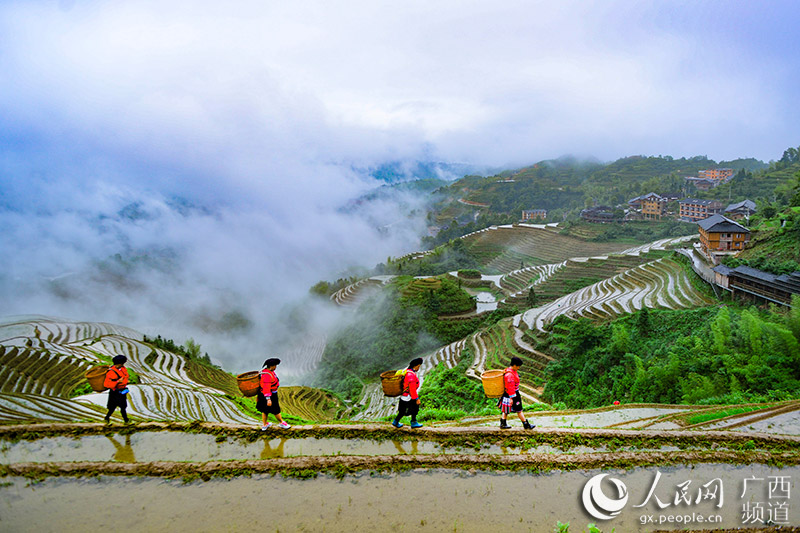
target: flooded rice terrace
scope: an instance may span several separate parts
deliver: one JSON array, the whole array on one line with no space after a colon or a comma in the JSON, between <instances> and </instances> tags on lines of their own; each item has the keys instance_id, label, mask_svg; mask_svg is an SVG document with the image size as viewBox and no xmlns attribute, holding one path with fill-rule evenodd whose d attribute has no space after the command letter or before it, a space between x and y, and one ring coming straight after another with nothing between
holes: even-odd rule
<instances>
[{"instance_id":1,"label":"flooded rice terrace","mask_svg":"<svg viewBox=\"0 0 800 533\"><path fill-rule=\"evenodd\" d=\"M263 433L248 426L149 423L134 427L111 428L93 424L4 426L0 431L0 532L87 531L112 528L115 532L185 531L200 532L262 530L271 531L452 531L461 532L510 531L553 532L559 522L571 524L570 531L579 533L595 522L604 533L667 530L690 530L800 524L798 440L795 436L742 435L735 432L667 432L588 430L497 431L483 428L428 428L423 431L391 431L380 425L300 427Z\"/></svg>"},{"instance_id":2,"label":"flooded rice terrace","mask_svg":"<svg viewBox=\"0 0 800 533\"><path fill-rule=\"evenodd\" d=\"M0 531L88 531L111 528L115 531L244 531L253 529L268 531L520 531L551 532L559 521L571 523L571 531L583 531L589 523L597 523L603 531L632 532L640 531L726 528L763 525L768 515L789 524L800 524L796 482L800 467L774 468L761 465L733 466L718 463L689 467L635 468L627 470L554 471L549 473L471 471L456 469L423 469L387 474L365 471L337 479L324 474L312 479L285 478L279 475L256 475L188 482L178 479L100 476L88 478L50 477L38 482L18 477L6 477L0 487ZM602 521L590 515L586 507L599 514L616 506L620 515ZM605 474L600 495L592 492L597 476Z\"/></svg>"},{"instance_id":3,"label":"flooded rice terrace","mask_svg":"<svg viewBox=\"0 0 800 533\"><path fill-rule=\"evenodd\" d=\"M185 461L189 462L260 460L287 457L353 455L357 456L439 454L518 454L531 452L554 453L559 450L551 446L543 445L528 449L512 445L482 444L478 447L452 446L428 440L378 440L345 438L281 437L252 441L231 437L219 437L207 434L191 434L175 431L141 432L124 435L119 434L87 435L76 437L61 436L29 441L0 441L0 464L36 462L112 461L122 462ZM571 452L580 453L599 448L575 447ZM663 452L676 448L660 447Z\"/></svg>"}]
</instances>

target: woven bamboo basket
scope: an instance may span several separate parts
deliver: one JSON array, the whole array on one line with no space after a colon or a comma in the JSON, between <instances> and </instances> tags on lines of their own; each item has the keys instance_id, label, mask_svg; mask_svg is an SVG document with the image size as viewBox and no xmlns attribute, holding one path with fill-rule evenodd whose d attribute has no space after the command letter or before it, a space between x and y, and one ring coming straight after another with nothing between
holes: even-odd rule
<instances>
[{"instance_id":1,"label":"woven bamboo basket","mask_svg":"<svg viewBox=\"0 0 800 533\"><path fill-rule=\"evenodd\" d=\"M240 390L245 397L251 397L257 395L260 387L260 375L259 371L250 371L237 375L237 383Z\"/></svg>"},{"instance_id":2,"label":"woven bamboo basket","mask_svg":"<svg viewBox=\"0 0 800 533\"><path fill-rule=\"evenodd\" d=\"M102 392L106 390L104 384L105 376L111 365L100 365L93 367L86 372L85 376L94 392Z\"/></svg>"},{"instance_id":3,"label":"woven bamboo basket","mask_svg":"<svg viewBox=\"0 0 800 533\"><path fill-rule=\"evenodd\" d=\"M504 391L504 382L503 378L504 374L504 370L489 370L482 373L481 380L485 394L489 398L498 398L502 396Z\"/></svg>"},{"instance_id":4,"label":"woven bamboo basket","mask_svg":"<svg viewBox=\"0 0 800 533\"><path fill-rule=\"evenodd\" d=\"M399 375L394 371L388 371L381 374L381 383L384 395L388 397L396 397L402 395L403 385L403 381L404 375Z\"/></svg>"}]
</instances>

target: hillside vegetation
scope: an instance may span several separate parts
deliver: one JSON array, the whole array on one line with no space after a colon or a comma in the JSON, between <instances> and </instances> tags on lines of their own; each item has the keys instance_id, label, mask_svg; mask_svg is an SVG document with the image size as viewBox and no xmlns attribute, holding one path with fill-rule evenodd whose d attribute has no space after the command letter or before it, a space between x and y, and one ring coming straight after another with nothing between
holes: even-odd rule
<instances>
[{"instance_id":1,"label":"hillside vegetation","mask_svg":"<svg viewBox=\"0 0 800 533\"><path fill-rule=\"evenodd\" d=\"M759 213L750 218L750 226L753 232L751 240L745 250L733 257L725 258L724 263L733 268L740 265L748 266L776 274L787 274L800 270L800 153L788 151L784 156L786 160L769 167L777 173L793 171L795 179L780 186L783 191L780 201L764 206Z\"/></svg>"},{"instance_id":2,"label":"hillside vegetation","mask_svg":"<svg viewBox=\"0 0 800 533\"><path fill-rule=\"evenodd\" d=\"M664 195L675 193L688 197L719 200L725 203L733 203L748 199L757 203L761 209L788 203L793 194L794 177L800 168L800 156L797 148L788 148L778 161L767 164L750 158L719 162L700 156L681 158L666 156L631 156L609 163L580 160L568 157L540 162L525 168L505 171L489 177L467 176L437 190L434 199L433 209L428 216L429 223L441 230L435 237L425 237L422 242L430 249L449 240L493 224L507 224L519 221L523 209L545 209L549 212L546 221L562 223L578 220L579 211L588 206L599 205L618 206L635 197L652 192ZM736 175L728 182L708 191L701 191L686 183L685 176L697 176L697 171L721 167L732 168ZM617 237L609 234L609 240Z\"/></svg>"},{"instance_id":3,"label":"hillside vegetation","mask_svg":"<svg viewBox=\"0 0 800 533\"><path fill-rule=\"evenodd\" d=\"M787 310L746 308L733 304L681 311L644 309L636 313L600 324L593 324L586 319L574 321L562 317L555 320L538 346L557 358L547 369L548 376L544 396L545 401L564 401L569 407L580 408L607 405L613 401L667 403L737 403L800 398L800 297L795 297L793 308Z\"/></svg>"},{"instance_id":4,"label":"hillside vegetation","mask_svg":"<svg viewBox=\"0 0 800 533\"><path fill-rule=\"evenodd\" d=\"M353 400L360 394L365 382L373 380L383 371L403 367L413 358L465 337L479 327L515 313L516 309L508 311L501 311L463 321L441 321L438 316L457 314L474 308L474 301L455 281L446 276L424 279L415 279L409 276L402 276L394 280L380 292L372 295L357 307L345 325L327 343L315 380L315 385L333 390Z\"/></svg>"}]
</instances>

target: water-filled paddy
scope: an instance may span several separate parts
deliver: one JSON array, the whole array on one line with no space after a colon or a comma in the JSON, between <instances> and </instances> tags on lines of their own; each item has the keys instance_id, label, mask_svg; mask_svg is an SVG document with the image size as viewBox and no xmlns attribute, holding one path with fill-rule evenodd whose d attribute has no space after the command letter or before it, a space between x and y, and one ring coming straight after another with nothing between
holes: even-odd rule
<instances>
[{"instance_id":1,"label":"water-filled paddy","mask_svg":"<svg viewBox=\"0 0 800 533\"><path fill-rule=\"evenodd\" d=\"M146 462L161 461L194 462L265 459L305 456L362 455L473 454L517 454L533 452L556 453L561 451L549 446L539 446L529 449L514 446L482 445L478 448L447 446L433 441L419 440L378 440L343 438L313 438L266 437L252 441L230 437L218 437L208 434L196 434L172 431L140 432L125 435L86 435L78 437L53 437L28 441L0 441L0 464L36 462L112 461L125 462ZM573 447L570 452L605 451L605 448ZM662 447L660 451L669 451L676 448Z\"/></svg>"},{"instance_id":2,"label":"water-filled paddy","mask_svg":"<svg viewBox=\"0 0 800 533\"><path fill-rule=\"evenodd\" d=\"M402 441L386 441L380 442L368 440L325 438L263 438L252 442L242 439L220 438L207 434L191 434L180 432L140 432L128 435L94 435L78 437L59 437L0 444L0 460L4 463L82 461L114 461L127 462L182 461L201 462L215 460L236 460L267 459L308 455L364 455L430 453L441 453L442 449L432 442Z\"/></svg>"},{"instance_id":3,"label":"water-filled paddy","mask_svg":"<svg viewBox=\"0 0 800 533\"><path fill-rule=\"evenodd\" d=\"M22 478L5 478L0 486L0 531L89 531L107 528L113 522L115 531L246 531L254 529L270 531L524 531L551 532L558 521L572 523L571 530L582 531L588 523L597 523L603 531L632 532L665 529L740 527L750 524L743 522L743 506L784 518L777 510L785 509L786 524L800 525L800 500L797 496L800 467L774 468L761 465L736 466L707 464L690 467L653 467L618 470L555 472L543 474L435 469L420 469L398 474L378 474L366 471L338 480L327 475L305 480L268 475L187 482L175 479L98 476L91 478L52 477L35 483ZM581 496L588 481L601 473L622 483L629 498L618 516L605 522L588 515ZM608 498L617 499L617 491L607 478L601 492ZM685 496L676 504L676 494ZM642 524L650 516L655 522ZM696 502L700 490L703 497Z\"/></svg>"},{"instance_id":4,"label":"water-filled paddy","mask_svg":"<svg viewBox=\"0 0 800 533\"><path fill-rule=\"evenodd\" d=\"M563 414L554 413L540 414L536 412L529 412L525 415L537 426L541 428L605 428L610 427L631 428L643 425L655 417L662 417L678 413L687 410L682 408L652 408L621 407L616 409ZM485 420L481 419L470 424L481 426L496 426L499 419ZM672 423L662 429L679 429L679 425ZM520 426L519 422L514 418L509 421L513 425ZM459 424L465 424L462 420Z\"/></svg>"}]
</instances>

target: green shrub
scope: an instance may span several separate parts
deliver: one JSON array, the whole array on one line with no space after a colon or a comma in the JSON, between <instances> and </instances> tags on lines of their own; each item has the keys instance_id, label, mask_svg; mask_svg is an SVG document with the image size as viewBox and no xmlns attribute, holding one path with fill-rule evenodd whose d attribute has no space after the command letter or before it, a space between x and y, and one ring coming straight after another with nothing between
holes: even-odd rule
<instances>
[{"instance_id":1,"label":"green shrub","mask_svg":"<svg viewBox=\"0 0 800 533\"><path fill-rule=\"evenodd\" d=\"M747 403L800 397L800 342L794 327L796 318L791 311L747 309L731 305L685 310L643 310L597 326L586 319L575 321L560 317L554 321L544 350L560 357L547 366L548 379L543 398L547 402L562 401L572 408L587 408L608 405L613 401L659 403ZM561 326L568 321L569 328Z\"/></svg>"}]
</instances>

